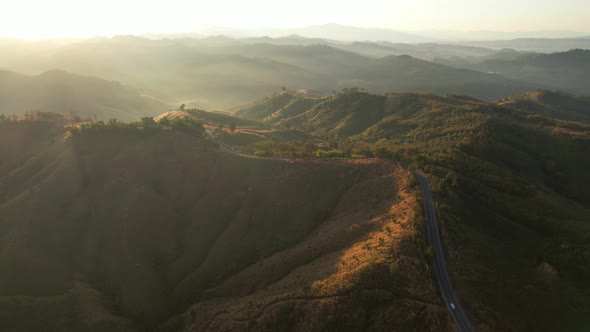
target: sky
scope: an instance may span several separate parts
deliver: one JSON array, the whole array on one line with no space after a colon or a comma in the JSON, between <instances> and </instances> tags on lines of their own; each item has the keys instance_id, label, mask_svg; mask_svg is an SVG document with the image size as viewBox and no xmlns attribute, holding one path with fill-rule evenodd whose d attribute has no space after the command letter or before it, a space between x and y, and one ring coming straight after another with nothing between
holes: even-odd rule
<instances>
[{"instance_id":1,"label":"sky","mask_svg":"<svg viewBox=\"0 0 590 332\"><path fill-rule=\"evenodd\" d=\"M334 23L364 27L376 27L407 31L436 30L465 31L515 31L566 30L590 33L590 0L582 0L368 0L357 1L339 0L303 0L291 1L269 0L168 0L164 1L142 0L0 0L0 37L11 37L31 39L46 38L105 36L121 34L168 33L186 33L213 26L241 28L290 28L329 23Z\"/></svg>"}]
</instances>

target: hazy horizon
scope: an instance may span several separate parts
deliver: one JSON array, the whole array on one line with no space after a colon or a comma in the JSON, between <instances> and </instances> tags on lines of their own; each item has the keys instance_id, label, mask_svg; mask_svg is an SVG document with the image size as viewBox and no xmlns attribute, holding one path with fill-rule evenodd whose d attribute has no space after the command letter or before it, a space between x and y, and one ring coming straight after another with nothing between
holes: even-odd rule
<instances>
[{"instance_id":1,"label":"hazy horizon","mask_svg":"<svg viewBox=\"0 0 590 332\"><path fill-rule=\"evenodd\" d=\"M281 29L291 29L335 23L347 26L388 29L429 36L432 31L439 33L460 33L491 32L519 34L525 35L532 32L561 32L590 34L590 22L585 18L590 10L590 3L580 0L565 0L558 6L547 0L537 1L527 0L516 3L511 1L486 1L474 3L466 0L457 0L442 4L434 0L425 0L410 2L371 0L365 1L362 6L334 1L314 2L307 0L300 1L295 5L279 6L268 0L256 0L246 3L235 1L219 1L205 5L183 0L171 0L163 4L148 4L135 0L120 2L108 0L97 3L83 1L57 0L50 3L32 0L3 5L4 18L0 23L0 37L25 39L68 38L84 38L97 36L161 34L198 33L220 27L234 29L258 30Z\"/></svg>"},{"instance_id":2,"label":"hazy horizon","mask_svg":"<svg viewBox=\"0 0 590 332\"><path fill-rule=\"evenodd\" d=\"M449 30L443 29L407 30L401 30L382 27L368 27L330 22L289 28L271 27L265 27L243 28L230 26L214 25L183 31L162 31L156 30L141 32L124 32L108 34L102 34L59 36L39 36L35 37L29 36L4 35L0 34L0 39L30 42L45 41L71 41L98 38L111 38L125 36L132 36L150 38L173 38L180 37L203 38L221 36L238 39L243 38L262 37L281 38L296 35L307 38L316 38L349 41L374 40L372 41L385 40L395 42L416 42L477 41L509 40L521 38L545 38L549 39L570 38L590 38L590 32L567 30L552 30L548 29L534 30L516 30L512 31L492 30ZM334 37L329 29L336 27L342 29L356 29L360 32L365 31L367 35L373 35L372 33L378 31L384 34L390 33L405 37L400 40L389 40L385 38L346 38Z\"/></svg>"}]
</instances>

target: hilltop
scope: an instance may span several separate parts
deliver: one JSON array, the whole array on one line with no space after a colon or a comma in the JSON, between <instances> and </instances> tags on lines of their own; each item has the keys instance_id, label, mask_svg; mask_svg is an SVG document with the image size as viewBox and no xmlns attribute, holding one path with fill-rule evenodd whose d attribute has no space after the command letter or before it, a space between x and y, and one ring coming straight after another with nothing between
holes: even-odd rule
<instances>
[{"instance_id":1,"label":"hilltop","mask_svg":"<svg viewBox=\"0 0 590 332\"><path fill-rule=\"evenodd\" d=\"M278 157L305 157L310 158L309 154L321 150L327 150L327 143L319 138L298 130L273 126L256 121L248 120L225 114L220 114L194 109L176 110L167 112L155 118L156 122L161 124L180 119L190 119L203 122L205 127L217 141L237 151L253 155L267 157L271 156Z\"/></svg>"},{"instance_id":2,"label":"hilltop","mask_svg":"<svg viewBox=\"0 0 590 332\"><path fill-rule=\"evenodd\" d=\"M391 125L393 121L416 117L425 110L437 107L460 107L466 105L473 105L485 103L476 99L458 96L448 98L427 94L403 93L389 93L378 95L369 93L355 89L345 89L332 96L321 98L310 98L295 92L284 92L240 108L234 115L247 119L255 120L282 126L291 126L324 138L344 139L354 135L359 135L368 130L383 132L376 129L384 126ZM389 136L397 134L389 132Z\"/></svg>"}]
</instances>

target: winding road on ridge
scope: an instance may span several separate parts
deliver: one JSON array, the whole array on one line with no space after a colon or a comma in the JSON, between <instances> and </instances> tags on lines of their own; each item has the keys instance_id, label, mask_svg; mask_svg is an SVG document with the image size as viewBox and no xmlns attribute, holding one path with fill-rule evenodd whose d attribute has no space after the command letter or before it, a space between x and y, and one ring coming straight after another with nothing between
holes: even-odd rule
<instances>
[{"instance_id":1,"label":"winding road on ridge","mask_svg":"<svg viewBox=\"0 0 590 332\"><path fill-rule=\"evenodd\" d=\"M475 331L465 311L459 302L453 289L447 268L437 220L433 197L431 188L425 175L421 171L416 171L416 175L421 185L424 203L424 211L427 222L427 230L429 242L432 248L433 258L433 264L438 285L447 308L453 319L459 332L468 332Z\"/></svg>"},{"instance_id":2,"label":"winding road on ridge","mask_svg":"<svg viewBox=\"0 0 590 332\"><path fill-rule=\"evenodd\" d=\"M433 197L431 188L425 175L420 171L416 171L416 175L421 185L424 204L424 211L427 222L427 227L428 239L432 249L433 255L433 265L438 285L447 308L459 332L471 332L475 331L465 311L459 302L453 288L446 265L443 247L437 220ZM219 142L210 130L206 130L206 134L210 140L218 144L221 152L247 157L251 156L239 153ZM266 159L277 159L284 160L284 158L263 158Z\"/></svg>"}]
</instances>

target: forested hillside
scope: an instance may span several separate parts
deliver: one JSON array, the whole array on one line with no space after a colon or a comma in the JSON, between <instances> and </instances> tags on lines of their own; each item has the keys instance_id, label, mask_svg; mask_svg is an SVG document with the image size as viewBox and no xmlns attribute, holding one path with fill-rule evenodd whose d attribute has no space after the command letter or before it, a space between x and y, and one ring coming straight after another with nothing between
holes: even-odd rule
<instances>
[{"instance_id":1,"label":"forested hillside","mask_svg":"<svg viewBox=\"0 0 590 332\"><path fill-rule=\"evenodd\" d=\"M279 116L295 100L301 100L304 96L282 94L241 109L237 115L306 131L331 142L340 156L357 157L377 156L416 166L428 174L437 194L438 207L447 240L452 272L460 294L473 312L485 325L497 329L551 330L566 326L571 330L583 330L590 325L585 310L590 300L590 290L584 282L589 276L589 240L590 197L585 189L590 180L587 171L590 167L590 123L577 121L587 119L586 98L546 91L539 91L494 104L459 95L444 97L425 94L392 93L383 95L375 95L354 90L345 90L333 96L311 101L313 105L286 118L274 115L269 105L276 105Z\"/></svg>"}]
</instances>

